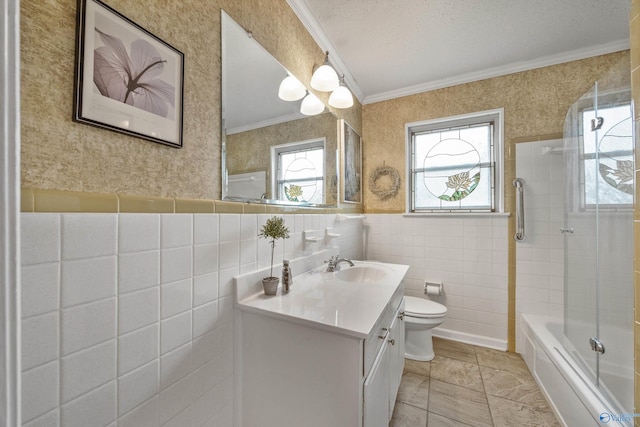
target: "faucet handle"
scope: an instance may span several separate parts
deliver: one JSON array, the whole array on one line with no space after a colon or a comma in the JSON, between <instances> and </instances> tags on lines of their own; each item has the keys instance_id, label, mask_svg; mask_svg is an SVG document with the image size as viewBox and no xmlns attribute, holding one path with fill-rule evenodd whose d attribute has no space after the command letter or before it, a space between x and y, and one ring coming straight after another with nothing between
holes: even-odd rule
<instances>
[{"instance_id":1,"label":"faucet handle","mask_svg":"<svg viewBox=\"0 0 640 427\"><path fill-rule=\"evenodd\" d=\"M324 263L328 264L327 269L326 271L331 272L333 272L335 268L336 262L339 259L337 255L334 257L335 256L331 256L329 260L325 260Z\"/></svg>"}]
</instances>

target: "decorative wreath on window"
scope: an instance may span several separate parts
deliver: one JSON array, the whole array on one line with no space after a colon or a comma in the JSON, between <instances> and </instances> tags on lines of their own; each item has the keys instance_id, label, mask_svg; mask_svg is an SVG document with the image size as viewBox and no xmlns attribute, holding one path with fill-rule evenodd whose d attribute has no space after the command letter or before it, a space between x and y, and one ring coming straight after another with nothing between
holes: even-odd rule
<instances>
[{"instance_id":1,"label":"decorative wreath on window","mask_svg":"<svg viewBox=\"0 0 640 427\"><path fill-rule=\"evenodd\" d=\"M398 172L395 168L387 166L382 166L375 168L369 177L369 187L370 191L382 200L385 200L395 196L399 190L400 184L400 176ZM389 185L385 188L378 185L378 180L384 176L388 176L390 180Z\"/></svg>"}]
</instances>

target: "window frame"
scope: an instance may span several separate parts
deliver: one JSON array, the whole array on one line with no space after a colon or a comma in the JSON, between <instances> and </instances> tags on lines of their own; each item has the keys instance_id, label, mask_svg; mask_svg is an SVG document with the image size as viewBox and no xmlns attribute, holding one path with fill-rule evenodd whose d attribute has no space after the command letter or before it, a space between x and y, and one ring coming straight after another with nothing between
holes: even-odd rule
<instances>
[{"instance_id":1,"label":"window frame","mask_svg":"<svg viewBox=\"0 0 640 427\"><path fill-rule=\"evenodd\" d=\"M406 173L405 214L450 214L454 215L465 214L491 214L504 213L504 108L499 108L466 114L414 122L405 124L405 155ZM427 131L445 130L451 128L485 123L490 120L494 123L493 138L493 150L492 154L493 162L494 186L493 194L494 206L493 210L485 209L441 209L435 208L431 209L415 209L414 197L415 175L413 168L413 154L414 134Z\"/></svg>"},{"instance_id":2,"label":"window frame","mask_svg":"<svg viewBox=\"0 0 640 427\"><path fill-rule=\"evenodd\" d=\"M323 152L323 165L321 178L322 186L322 199L321 204L326 203L326 175L325 173L327 161L326 138L323 137L319 138L314 138L306 140L274 145L270 146L270 161L271 175L270 184L272 197L277 200L286 201L286 199L281 199L278 189L279 185L280 153L289 153L299 151L307 151L322 148Z\"/></svg>"}]
</instances>

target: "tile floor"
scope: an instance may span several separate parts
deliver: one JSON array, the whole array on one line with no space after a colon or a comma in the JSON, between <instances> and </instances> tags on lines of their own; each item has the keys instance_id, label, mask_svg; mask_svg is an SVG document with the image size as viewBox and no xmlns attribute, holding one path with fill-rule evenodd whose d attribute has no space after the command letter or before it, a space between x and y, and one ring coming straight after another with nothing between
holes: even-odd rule
<instances>
[{"instance_id":1,"label":"tile floor","mask_svg":"<svg viewBox=\"0 0 640 427\"><path fill-rule=\"evenodd\" d=\"M561 426L531 375L525 363L519 354L504 352L446 340L434 338L435 358L429 362L420 362L405 360L405 368L390 427L491 426Z\"/></svg>"}]
</instances>

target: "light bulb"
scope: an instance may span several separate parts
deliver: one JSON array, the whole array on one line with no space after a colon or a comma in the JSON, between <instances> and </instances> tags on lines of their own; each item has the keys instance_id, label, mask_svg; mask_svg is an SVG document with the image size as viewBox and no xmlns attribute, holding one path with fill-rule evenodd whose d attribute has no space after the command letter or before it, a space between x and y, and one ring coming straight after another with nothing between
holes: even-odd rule
<instances>
[{"instance_id":1,"label":"light bulb","mask_svg":"<svg viewBox=\"0 0 640 427\"><path fill-rule=\"evenodd\" d=\"M346 86L341 85L333 91L329 98L328 103L333 107L343 109L352 107L354 103L352 95L350 91Z\"/></svg>"},{"instance_id":2,"label":"light bulb","mask_svg":"<svg viewBox=\"0 0 640 427\"><path fill-rule=\"evenodd\" d=\"M298 79L291 75L289 75L283 79L280 85L278 94L279 98L285 101L296 101L303 98L306 93L306 89Z\"/></svg>"},{"instance_id":3,"label":"light bulb","mask_svg":"<svg viewBox=\"0 0 640 427\"><path fill-rule=\"evenodd\" d=\"M324 111L324 105L320 99L316 95L309 93L302 101L300 110L302 114L309 116L317 115Z\"/></svg>"},{"instance_id":4,"label":"light bulb","mask_svg":"<svg viewBox=\"0 0 640 427\"><path fill-rule=\"evenodd\" d=\"M334 68L329 64L328 57L329 54L327 50L323 65L319 67L313 72L310 84L313 89L320 91L329 92L335 90L339 85L339 78Z\"/></svg>"},{"instance_id":5,"label":"light bulb","mask_svg":"<svg viewBox=\"0 0 640 427\"><path fill-rule=\"evenodd\" d=\"M312 78L310 83L311 87L317 90L326 92L331 91L337 88L339 84L339 80L337 74L333 68L329 65L322 65L313 73Z\"/></svg>"}]
</instances>

